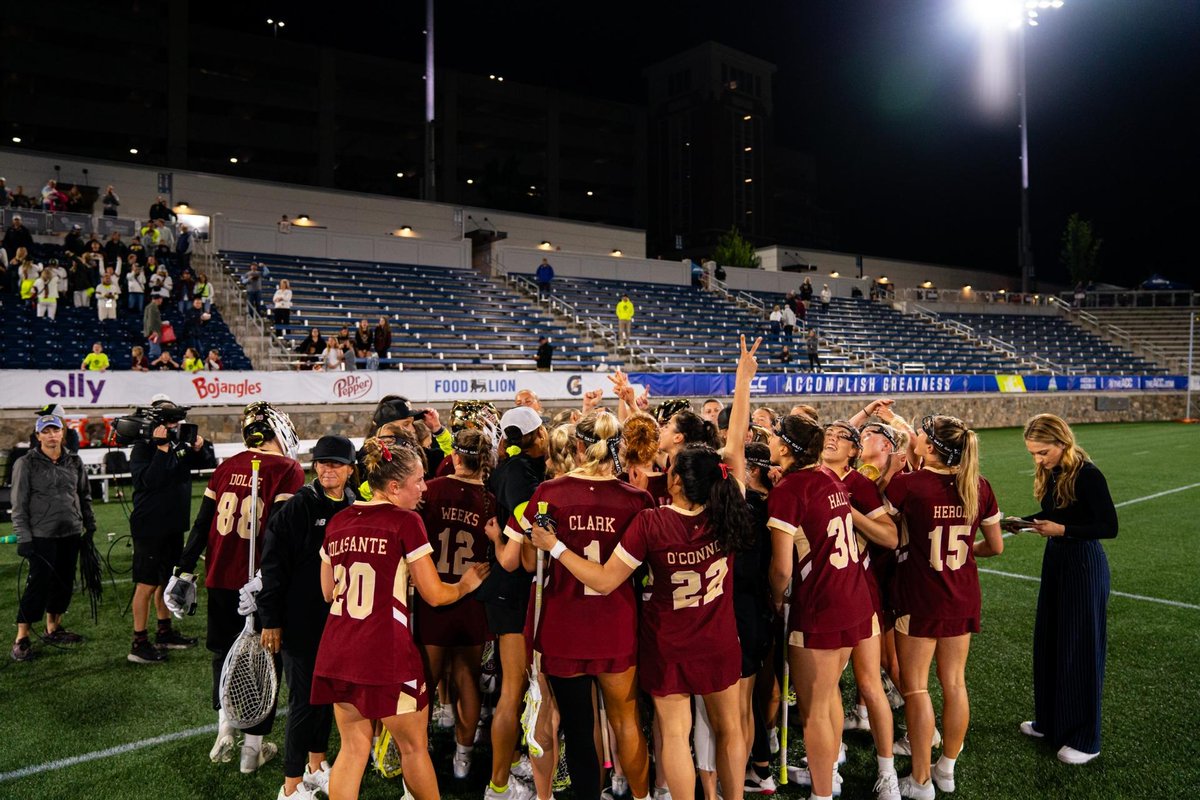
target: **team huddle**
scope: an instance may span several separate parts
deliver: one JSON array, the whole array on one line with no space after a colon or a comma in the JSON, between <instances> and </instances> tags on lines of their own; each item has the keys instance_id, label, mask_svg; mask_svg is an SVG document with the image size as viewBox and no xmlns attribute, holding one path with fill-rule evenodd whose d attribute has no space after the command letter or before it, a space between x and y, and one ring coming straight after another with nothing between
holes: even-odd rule
<instances>
[{"instance_id":1,"label":"team huddle","mask_svg":"<svg viewBox=\"0 0 1200 800\"><path fill-rule=\"evenodd\" d=\"M501 415L490 402L459 401L446 428L436 413L391 395L379 403L360 451L342 436L323 436L312 451L316 479L306 485L291 421L267 403L250 404L243 415L246 451L223 462L213 475L165 600L176 616L195 608L195 568L204 553L208 648L213 654L213 704L221 723L211 760L233 761L239 729L241 771L252 773L273 757L274 707L260 720L231 715L222 684L229 652L252 615L258 640L289 688L281 798L356 798L367 765L402 775L406 791L419 800L440 796L428 745L429 718L454 729L453 778L469 777L476 741L490 733L491 766L484 800L551 800L561 760L577 799L692 800L698 776L708 800L776 791L777 779L809 786L815 799L840 795L844 728L870 731L876 752L878 798L927 797L954 790L954 769L970 719L964 674L971 636L980 630L980 591L975 559L1002 552L1001 518L990 485L979 473L977 436L960 419L936 414L910 424L885 400L875 400L853 418L821 425L813 408L799 405L783 416L749 404L758 346L742 340L732 404L671 401L652 409L621 372L614 375L612 408L590 392L581 411L546 420L531 393ZM934 656L944 699L940 733L927 688ZM788 764L788 729L802 730L806 759ZM851 664L859 699L843 709L840 679ZM331 767L325 755L334 723L342 744ZM893 709L903 706L907 734L895 741ZM911 774L898 777L894 753L911 756Z\"/></svg>"}]
</instances>

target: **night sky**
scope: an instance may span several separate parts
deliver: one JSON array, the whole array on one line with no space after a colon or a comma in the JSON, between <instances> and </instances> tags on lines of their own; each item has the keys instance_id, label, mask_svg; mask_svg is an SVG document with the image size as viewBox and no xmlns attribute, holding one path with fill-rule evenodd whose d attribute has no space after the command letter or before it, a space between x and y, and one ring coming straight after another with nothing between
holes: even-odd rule
<instances>
[{"instance_id":1,"label":"night sky","mask_svg":"<svg viewBox=\"0 0 1200 800\"><path fill-rule=\"evenodd\" d=\"M814 155L818 172L818 205L835 213L843 251L1016 273L1019 212L1019 139L1015 73L1001 107L984 112L979 95L981 36L964 18L962 0L864 0L600 3L452 2L438 1L437 65L634 103L645 102L643 67L704 41L712 39L778 65L774 81L776 142ZM1092 221L1103 242L1102 275L1125 286L1155 272L1194 282L1198 263L1187 232L1198 222L1197 112L1200 101L1200 4L1192 0L1066 0L1063 9L1042 12L1040 27L1027 30L1032 229L1039 278L1066 280L1058 258L1065 220L1073 211ZM266 17L284 18L283 37L422 63L424 2L355 4L355 14L299 17L284 3L190 4L194 20L270 35ZM1015 36L1007 36L1009 55L1015 60Z\"/></svg>"}]
</instances>

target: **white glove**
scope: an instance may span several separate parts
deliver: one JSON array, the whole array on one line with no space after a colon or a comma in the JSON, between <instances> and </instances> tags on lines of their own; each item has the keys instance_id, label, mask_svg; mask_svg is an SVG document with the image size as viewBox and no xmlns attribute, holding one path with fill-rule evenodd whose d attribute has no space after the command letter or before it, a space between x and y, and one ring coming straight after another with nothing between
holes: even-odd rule
<instances>
[{"instance_id":1,"label":"white glove","mask_svg":"<svg viewBox=\"0 0 1200 800\"><path fill-rule=\"evenodd\" d=\"M194 575L189 573L180 573L171 577L164 592L164 603L176 618L182 619L184 615L194 615L196 608L197 589Z\"/></svg>"},{"instance_id":2,"label":"white glove","mask_svg":"<svg viewBox=\"0 0 1200 800\"><path fill-rule=\"evenodd\" d=\"M254 578L248 581L239 591L239 600L238 613L243 616L248 616L252 614L257 610L256 595L262 589L262 585L261 571L258 571Z\"/></svg>"}]
</instances>

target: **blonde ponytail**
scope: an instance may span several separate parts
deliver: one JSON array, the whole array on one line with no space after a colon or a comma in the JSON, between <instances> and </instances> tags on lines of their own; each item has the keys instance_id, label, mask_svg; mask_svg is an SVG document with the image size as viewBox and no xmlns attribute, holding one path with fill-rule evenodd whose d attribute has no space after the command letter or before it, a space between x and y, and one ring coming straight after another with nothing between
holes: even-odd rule
<instances>
[{"instance_id":1,"label":"blonde ponytail","mask_svg":"<svg viewBox=\"0 0 1200 800\"><path fill-rule=\"evenodd\" d=\"M962 457L955 474L956 488L963 506L965 518L973 528L977 523L980 479L977 436L974 431L966 430L962 439Z\"/></svg>"},{"instance_id":2,"label":"blonde ponytail","mask_svg":"<svg viewBox=\"0 0 1200 800\"><path fill-rule=\"evenodd\" d=\"M575 436L586 445L582 462L570 473L591 476L599 476L607 473L606 462L612 462L612 475L620 471L619 457L622 429L621 424L611 412L603 411L593 411L586 415L575 424Z\"/></svg>"}]
</instances>

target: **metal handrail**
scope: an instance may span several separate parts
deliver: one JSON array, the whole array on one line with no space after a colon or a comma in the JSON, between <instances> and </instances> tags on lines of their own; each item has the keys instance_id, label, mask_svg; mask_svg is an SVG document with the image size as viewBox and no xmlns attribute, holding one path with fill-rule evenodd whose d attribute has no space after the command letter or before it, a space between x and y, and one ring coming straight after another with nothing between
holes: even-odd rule
<instances>
[{"instance_id":1,"label":"metal handrail","mask_svg":"<svg viewBox=\"0 0 1200 800\"><path fill-rule=\"evenodd\" d=\"M1057 297L1050 296L1049 301L1068 317L1074 317L1099 331L1102 335L1123 341L1125 347L1136 354L1147 354L1155 361L1168 369L1176 362L1167 352L1156 346L1137 339L1132 333L1118 326L1104 321L1095 315Z\"/></svg>"}]
</instances>

